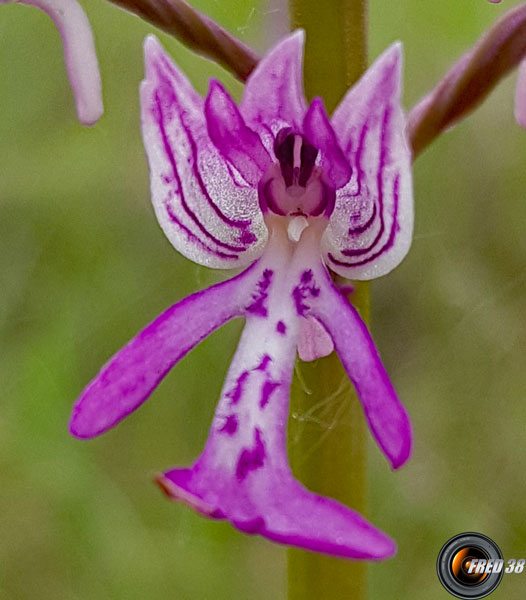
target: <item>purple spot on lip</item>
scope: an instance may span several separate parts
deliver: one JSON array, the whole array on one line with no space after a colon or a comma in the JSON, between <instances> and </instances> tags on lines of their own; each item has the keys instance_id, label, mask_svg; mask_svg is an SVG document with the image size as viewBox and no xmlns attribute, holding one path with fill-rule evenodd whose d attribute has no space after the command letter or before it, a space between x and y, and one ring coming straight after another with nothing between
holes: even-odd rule
<instances>
[{"instance_id":1,"label":"purple spot on lip","mask_svg":"<svg viewBox=\"0 0 526 600\"><path fill-rule=\"evenodd\" d=\"M321 289L316 284L311 270L307 270L302 273L299 284L293 289L292 295L295 302L296 310L298 315L304 316L310 307L305 301L308 297L315 298L320 295Z\"/></svg>"},{"instance_id":2,"label":"purple spot on lip","mask_svg":"<svg viewBox=\"0 0 526 600\"><path fill-rule=\"evenodd\" d=\"M312 270L309 269L309 270L304 271L301 276L301 283L308 283L312 280L313 276Z\"/></svg>"},{"instance_id":3,"label":"purple spot on lip","mask_svg":"<svg viewBox=\"0 0 526 600\"><path fill-rule=\"evenodd\" d=\"M265 371L268 365L272 360L272 359L269 355L265 354L262 359L261 363L254 370Z\"/></svg>"},{"instance_id":4,"label":"purple spot on lip","mask_svg":"<svg viewBox=\"0 0 526 600\"><path fill-rule=\"evenodd\" d=\"M273 271L269 269L265 269L263 272L262 277L257 284L257 292L252 295L253 301L247 308L248 311L263 317L267 317L267 309L265 305L265 302L268 296L268 292L273 276Z\"/></svg>"},{"instance_id":5,"label":"purple spot on lip","mask_svg":"<svg viewBox=\"0 0 526 600\"><path fill-rule=\"evenodd\" d=\"M224 424L221 428L220 431L225 433L231 436L237 431L238 425L238 420L235 414L228 415Z\"/></svg>"},{"instance_id":6,"label":"purple spot on lip","mask_svg":"<svg viewBox=\"0 0 526 600\"><path fill-rule=\"evenodd\" d=\"M264 408L267 405L274 390L279 387L280 383L270 380L266 380L262 387L260 401L260 408Z\"/></svg>"},{"instance_id":7,"label":"purple spot on lip","mask_svg":"<svg viewBox=\"0 0 526 600\"><path fill-rule=\"evenodd\" d=\"M286 331L286 324L281 320L277 322L276 328L277 332L283 335L285 335Z\"/></svg>"},{"instance_id":8,"label":"purple spot on lip","mask_svg":"<svg viewBox=\"0 0 526 600\"><path fill-rule=\"evenodd\" d=\"M265 448L261 438L261 433L259 429L255 427L254 436L254 446L250 449L245 448L241 453L236 468L236 476L239 481L243 481L251 471L255 470L263 466L265 457Z\"/></svg>"},{"instance_id":9,"label":"purple spot on lip","mask_svg":"<svg viewBox=\"0 0 526 600\"><path fill-rule=\"evenodd\" d=\"M238 378L235 385L232 390L229 391L226 395L226 397L230 398L232 405L237 404L241 398L243 391L243 387L249 375L249 371L244 371Z\"/></svg>"},{"instance_id":10,"label":"purple spot on lip","mask_svg":"<svg viewBox=\"0 0 526 600\"><path fill-rule=\"evenodd\" d=\"M238 377L234 386L224 395L230 399L230 404L235 405L240 401L244 391L244 387L250 375L256 371L261 371L265 372L269 363L273 360L269 355L265 354L262 358L260 364L250 369L243 371Z\"/></svg>"}]
</instances>

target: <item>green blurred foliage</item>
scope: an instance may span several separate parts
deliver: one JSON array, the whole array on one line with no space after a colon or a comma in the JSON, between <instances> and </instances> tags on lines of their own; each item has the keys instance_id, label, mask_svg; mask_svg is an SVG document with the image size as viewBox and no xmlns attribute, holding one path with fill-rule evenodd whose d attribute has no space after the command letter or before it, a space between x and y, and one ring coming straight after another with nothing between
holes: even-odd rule
<instances>
[{"instance_id":1,"label":"green blurred foliage","mask_svg":"<svg viewBox=\"0 0 526 600\"><path fill-rule=\"evenodd\" d=\"M94 129L83 129L76 121L58 36L47 16L28 7L8 6L0 8L1 119L0 124L0 357L0 599L81 600L284 598L286 552L279 546L240 534L226 524L204 520L182 505L168 502L150 481L158 470L193 461L203 446L221 384L239 332L239 323L231 323L198 347L175 368L144 407L107 435L87 443L74 440L66 432L71 403L108 357L168 305L224 276L191 264L174 251L160 231L149 203L148 176L139 130L137 87L143 75L141 41L153 27L101 0L85 3L95 32L104 83L105 115ZM393 380L414 421L415 449L411 462L399 473L391 473L376 447L370 446L370 518L400 542L397 558L370 568L371 599L437 600L449 597L435 578L435 560L440 547L451 535L469 530L485 532L497 541L506 557L526 557L526 440L525 433L526 283L525 133L513 123L513 80L506 80L475 115L441 138L415 163L416 227L413 249L397 271L372 284L374 334ZM405 44L405 103L409 108L498 15L517 1L494 6L483 0L371 0L371 57L396 38ZM264 48L274 36L264 2L202 0L196 5L252 44ZM242 87L212 64L191 54L162 33L161 40L203 93L210 76L221 77L238 96ZM525 575L508 575L492 597L513 600L524 597Z\"/></svg>"}]
</instances>

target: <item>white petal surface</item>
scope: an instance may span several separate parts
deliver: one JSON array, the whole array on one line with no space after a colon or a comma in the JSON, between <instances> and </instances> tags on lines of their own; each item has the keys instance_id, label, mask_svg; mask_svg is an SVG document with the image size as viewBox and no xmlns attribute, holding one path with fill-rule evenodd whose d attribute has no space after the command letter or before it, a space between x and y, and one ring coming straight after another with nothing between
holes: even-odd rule
<instances>
[{"instance_id":1,"label":"white petal surface","mask_svg":"<svg viewBox=\"0 0 526 600\"><path fill-rule=\"evenodd\" d=\"M349 182L337 192L335 208L323 240L323 246L328 266L340 275L353 279L371 279L386 274L400 263L410 247L413 225L413 206L411 164L411 154L405 132L406 121L400 104L401 88L401 44L394 44L380 56L355 86L351 88L333 115L332 124L339 137L345 156L350 159L353 173Z\"/></svg>"},{"instance_id":2,"label":"white petal surface","mask_svg":"<svg viewBox=\"0 0 526 600\"><path fill-rule=\"evenodd\" d=\"M259 207L256 190L233 170L211 141L208 134L204 114L204 102L182 73L165 53L156 39L152 35L145 42L146 78L141 85L142 131L150 168L152 200L158 220L168 238L178 251L194 262L217 268L235 268L251 263L260 253L266 239L266 231Z\"/></svg>"}]
</instances>

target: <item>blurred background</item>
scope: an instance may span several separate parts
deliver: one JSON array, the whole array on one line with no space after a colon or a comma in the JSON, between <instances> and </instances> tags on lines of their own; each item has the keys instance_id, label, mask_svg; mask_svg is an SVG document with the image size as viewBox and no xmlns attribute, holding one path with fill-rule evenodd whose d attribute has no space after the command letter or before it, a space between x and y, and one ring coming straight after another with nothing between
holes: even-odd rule
<instances>
[{"instance_id":1,"label":"blurred background","mask_svg":"<svg viewBox=\"0 0 526 600\"><path fill-rule=\"evenodd\" d=\"M155 28L101 0L84 3L94 29L103 77L105 115L93 130L78 125L65 71L60 40L51 20L35 9L13 5L0 8L0 599L5 600L132 600L285 599L286 552L266 540L244 536L226 524L204 520L182 505L167 501L151 481L156 471L192 462L201 451L240 326L233 322L208 339L178 365L139 411L102 438L83 443L70 437L66 428L73 401L110 355L167 306L224 276L193 264L179 256L160 232L150 204L147 168L139 132L138 85L143 76L142 39ZM526 134L512 120L514 76L509 77L473 116L437 141L415 163L416 230L412 250L398 270L372 284L373 332L390 374L414 424L415 448L411 462L394 474L371 441L369 518L399 541L399 553L393 560L370 567L371 599L436 600L450 598L437 581L434 562L443 543L457 533L473 530L492 536L508 559L526 557L526 318ZM493 5L483 0L370 0L371 59L396 38L405 45L405 106L410 107L501 13L518 2ZM257 48L264 49L277 38L272 23L284 23L263 0L193 0L194 5ZM161 40L202 93L210 76L221 77L238 97L242 87L218 67L191 54L174 40L160 33ZM525 597L526 575L507 575L493 597L513 600Z\"/></svg>"}]
</instances>

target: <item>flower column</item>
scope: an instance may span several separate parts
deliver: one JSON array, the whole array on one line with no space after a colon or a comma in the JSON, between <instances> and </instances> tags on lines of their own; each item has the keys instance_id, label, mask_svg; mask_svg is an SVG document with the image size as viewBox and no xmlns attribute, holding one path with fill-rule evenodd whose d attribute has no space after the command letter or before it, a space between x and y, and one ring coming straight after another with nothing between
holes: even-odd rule
<instances>
[{"instance_id":1,"label":"flower column","mask_svg":"<svg viewBox=\"0 0 526 600\"><path fill-rule=\"evenodd\" d=\"M309 489L331 496L362 513L366 513L366 429L361 406L335 352L329 356L310 363L298 362L291 395L291 417L289 427L289 452L294 473ZM317 95L323 96L328 112L335 108L349 86L355 83L365 70L367 61L367 11L366 0L289 0L293 27L303 27L307 33L304 73L307 99ZM292 600L351 598L355 600L364 600L367 596L367 566L365 562L350 562L290 548L288 572L288 598ZM369 317L369 284L359 281L352 296L352 302L367 323ZM316 412L316 406L323 402L322 409Z\"/></svg>"}]
</instances>

